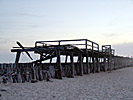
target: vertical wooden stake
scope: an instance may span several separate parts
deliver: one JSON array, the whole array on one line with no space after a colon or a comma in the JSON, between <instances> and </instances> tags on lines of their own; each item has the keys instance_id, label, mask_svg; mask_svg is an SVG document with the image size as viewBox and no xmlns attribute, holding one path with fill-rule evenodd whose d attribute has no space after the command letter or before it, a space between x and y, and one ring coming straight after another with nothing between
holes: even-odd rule
<instances>
[{"instance_id":1,"label":"vertical wooden stake","mask_svg":"<svg viewBox=\"0 0 133 100\"><path fill-rule=\"evenodd\" d=\"M107 68L106 63L106 56L104 54L104 71L106 71L106 66Z\"/></svg>"},{"instance_id":2,"label":"vertical wooden stake","mask_svg":"<svg viewBox=\"0 0 133 100\"><path fill-rule=\"evenodd\" d=\"M58 79L62 79L62 69L60 57L60 51L58 47L56 51L57 59L57 66L58 70L57 73L57 77Z\"/></svg>"},{"instance_id":3,"label":"vertical wooden stake","mask_svg":"<svg viewBox=\"0 0 133 100\"><path fill-rule=\"evenodd\" d=\"M74 76L74 71L75 71L73 58L73 51L70 55L71 65L71 72L73 78Z\"/></svg>"},{"instance_id":4,"label":"vertical wooden stake","mask_svg":"<svg viewBox=\"0 0 133 100\"><path fill-rule=\"evenodd\" d=\"M95 63L95 59L93 54L92 59L93 66L92 71L94 74L95 72L95 66L96 68Z\"/></svg>"},{"instance_id":5,"label":"vertical wooden stake","mask_svg":"<svg viewBox=\"0 0 133 100\"><path fill-rule=\"evenodd\" d=\"M99 62L99 58L98 57L96 58L97 66L96 64L97 68L97 72L100 72L100 67Z\"/></svg>"},{"instance_id":6,"label":"vertical wooden stake","mask_svg":"<svg viewBox=\"0 0 133 100\"><path fill-rule=\"evenodd\" d=\"M83 60L82 53L80 53L79 56L79 65L80 71L80 75L83 76Z\"/></svg>"},{"instance_id":7,"label":"vertical wooden stake","mask_svg":"<svg viewBox=\"0 0 133 100\"><path fill-rule=\"evenodd\" d=\"M110 73L112 69L112 54L110 52Z\"/></svg>"},{"instance_id":8,"label":"vertical wooden stake","mask_svg":"<svg viewBox=\"0 0 133 100\"><path fill-rule=\"evenodd\" d=\"M18 64L20 58L21 52L17 52L16 57L15 64Z\"/></svg>"},{"instance_id":9,"label":"vertical wooden stake","mask_svg":"<svg viewBox=\"0 0 133 100\"><path fill-rule=\"evenodd\" d=\"M87 69L86 74L90 73L89 72L90 66L89 65L88 56L89 58L88 51L88 46L87 39L85 42L86 46L85 44L86 48L86 67L87 67L86 71Z\"/></svg>"},{"instance_id":10,"label":"vertical wooden stake","mask_svg":"<svg viewBox=\"0 0 133 100\"><path fill-rule=\"evenodd\" d=\"M18 63L20 58L21 52L17 52L16 56L15 65L15 66L17 70L17 82L20 83L21 83L21 82L20 69L19 70Z\"/></svg>"},{"instance_id":11,"label":"vertical wooden stake","mask_svg":"<svg viewBox=\"0 0 133 100\"><path fill-rule=\"evenodd\" d=\"M20 68L18 68L22 65L18 64L17 65L17 81L18 83L22 83L21 73L20 72Z\"/></svg>"},{"instance_id":12,"label":"vertical wooden stake","mask_svg":"<svg viewBox=\"0 0 133 100\"><path fill-rule=\"evenodd\" d=\"M89 57L87 53L86 60L86 65L87 69L85 70L87 70L86 74L89 74L90 68L88 57Z\"/></svg>"},{"instance_id":13,"label":"vertical wooden stake","mask_svg":"<svg viewBox=\"0 0 133 100\"><path fill-rule=\"evenodd\" d=\"M65 64L67 63L68 55L66 55Z\"/></svg>"}]
</instances>

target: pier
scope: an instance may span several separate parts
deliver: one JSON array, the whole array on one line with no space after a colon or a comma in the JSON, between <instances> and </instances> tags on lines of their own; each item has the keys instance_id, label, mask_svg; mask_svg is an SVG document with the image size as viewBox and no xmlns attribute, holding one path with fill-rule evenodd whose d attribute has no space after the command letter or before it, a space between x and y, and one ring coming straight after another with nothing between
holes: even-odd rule
<instances>
[{"instance_id":1,"label":"pier","mask_svg":"<svg viewBox=\"0 0 133 100\"><path fill-rule=\"evenodd\" d=\"M15 52L16 56L15 63L7 64L0 64L0 70L1 70L0 74L3 79L6 82L20 83L25 82L32 82L45 80L49 81L50 78L62 79L64 77L74 78L77 75L83 76L84 74L97 73L105 71L109 71L110 72L117 69L133 66L133 58L115 55L115 50L110 46L112 45L102 45L101 50L99 44L87 39L75 39L73 40L67 40L47 41L36 41L34 47L25 47L19 42L17 42L17 43L19 47L13 47L13 49L11 49L11 52ZM21 63L20 61L20 57L22 52L25 52L27 55L31 60L31 62ZM30 54L29 52L34 52L34 53L39 55L41 57L37 60L34 60Z\"/></svg>"}]
</instances>

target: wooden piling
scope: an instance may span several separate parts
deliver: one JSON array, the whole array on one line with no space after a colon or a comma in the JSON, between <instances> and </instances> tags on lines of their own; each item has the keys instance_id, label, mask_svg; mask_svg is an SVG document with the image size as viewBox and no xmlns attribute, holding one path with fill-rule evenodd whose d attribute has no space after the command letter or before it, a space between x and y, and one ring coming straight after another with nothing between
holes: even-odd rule
<instances>
[{"instance_id":1,"label":"wooden piling","mask_svg":"<svg viewBox=\"0 0 133 100\"><path fill-rule=\"evenodd\" d=\"M83 58L82 53L79 53L79 65L80 75L83 76Z\"/></svg>"},{"instance_id":2,"label":"wooden piling","mask_svg":"<svg viewBox=\"0 0 133 100\"><path fill-rule=\"evenodd\" d=\"M71 77L74 77L74 74L75 70L73 57L73 51L70 55L71 67Z\"/></svg>"},{"instance_id":3,"label":"wooden piling","mask_svg":"<svg viewBox=\"0 0 133 100\"><path fill-rule=\"evenodd\" d=\"M58 79L62 79L62 69L60 57L60 51L58 47L56 51L57 61L57 77Z\"/></svg>"},{"instance_id":4,"label":"wooden piling","mask_svg":"<svg viewBox=\"0 0 133 100\"><path fill-rule=\"evenodd\" d=\"M88 74L90 70L88 69L90 69L88 57L89 57L88 50L88 45L87 41L88 43L87 39L85 42L86 54L86 74Z\"/></svg>"}]
</instances>

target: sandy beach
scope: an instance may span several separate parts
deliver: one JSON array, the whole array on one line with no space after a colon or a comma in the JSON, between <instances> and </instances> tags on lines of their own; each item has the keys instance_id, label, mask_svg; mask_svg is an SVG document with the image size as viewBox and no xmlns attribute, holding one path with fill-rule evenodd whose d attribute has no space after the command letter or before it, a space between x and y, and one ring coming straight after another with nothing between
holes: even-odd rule
<instances>
[{"instance_id":1,"label":"sandy beach","mask_svg":"<svg viewBox=\"0 0 133 100\"><path fill-rule=\"evenodd\" d=\"M92 73L88 75L80 76L75 76L75 78L63 78L63 80L52 79L51 78L52 82L40 81L36 83L16 83L0 84L0 93L1 95L0 100L133 100L133 67L128 67L130 68L125 68L112 71L111 73L109 72L104 72L93 74Z\"/></svg>"}]
</instances>

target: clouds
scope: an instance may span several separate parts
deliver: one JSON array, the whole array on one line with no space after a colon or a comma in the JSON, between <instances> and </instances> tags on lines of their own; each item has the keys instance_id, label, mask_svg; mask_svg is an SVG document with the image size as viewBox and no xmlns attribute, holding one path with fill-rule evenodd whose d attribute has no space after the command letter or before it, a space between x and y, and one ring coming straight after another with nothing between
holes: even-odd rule
<instances>
[{"instance_id":1,"label":"clouds","mask_svg":"<svg viewBox=\"0 0 133 100\"><path fill-rule=\"evenodd\" d=\"M38 13L34 13L26 12L28 13L22 12L24 13L17 13L21 16L34 17L40 18L45 17L45 15Z\"/></svg>"},{"instance_id":2,"label":"clouds","mask_svg":"<svg viewBox=\"0 0 133 100\"><path fill-rule=\"evenodd\" d=\"M4 52L7 52L12 47L14 46L16 40L20 41L26 45L35 44L33 43L37 40L48 40L67 39L86 38L93 41L98 42L100 45L105 44L116 44L126 42L133 42L132 37L133 39L133 12L132 14L133 9L133 5L130 0L130 4L128 0L111 0L113 1L105 0L100 0L102 1L96 0L82 0L84 1L78 0L69 0L65 1L59 0L24 0L19 1L17 0L1 0L0 7L0 37L1 35L0 42L0 49L2 50L3 48ZM121 47L119 46L115 46L119 49Z\"/></svg>"},{"instance_id":3,"label":"clouds","mask_svg":"<svg viewBox=\"0 0 133 100\"><path fill-rule=\"evenodd\" d=\"M103 36L108 37L115 37L120 35L117 33L106 33L104 34L103 35Z\"/></svg>"},{"instance_id":4,"label":"clouds","mask_svg":"<svg viewBox=\"0 0 133 100\"><path fill-rule=\"evenodd\" d=\"M116 51L116 54L119 55L129 56L133 56L133 42L127 43L126 42L124 43L113 45L113 47Z\"/></svg>"},{"instance_id":5,"label":"clouds","mask_svg":"<svg viewBox=\"0 0 133 100\"><path fill-rule=\"evenodd\" d=\"M5 45L11 42L9 39L5 38L0 38L0 45L6 44Z\"/></svg>"}]
</instances>

